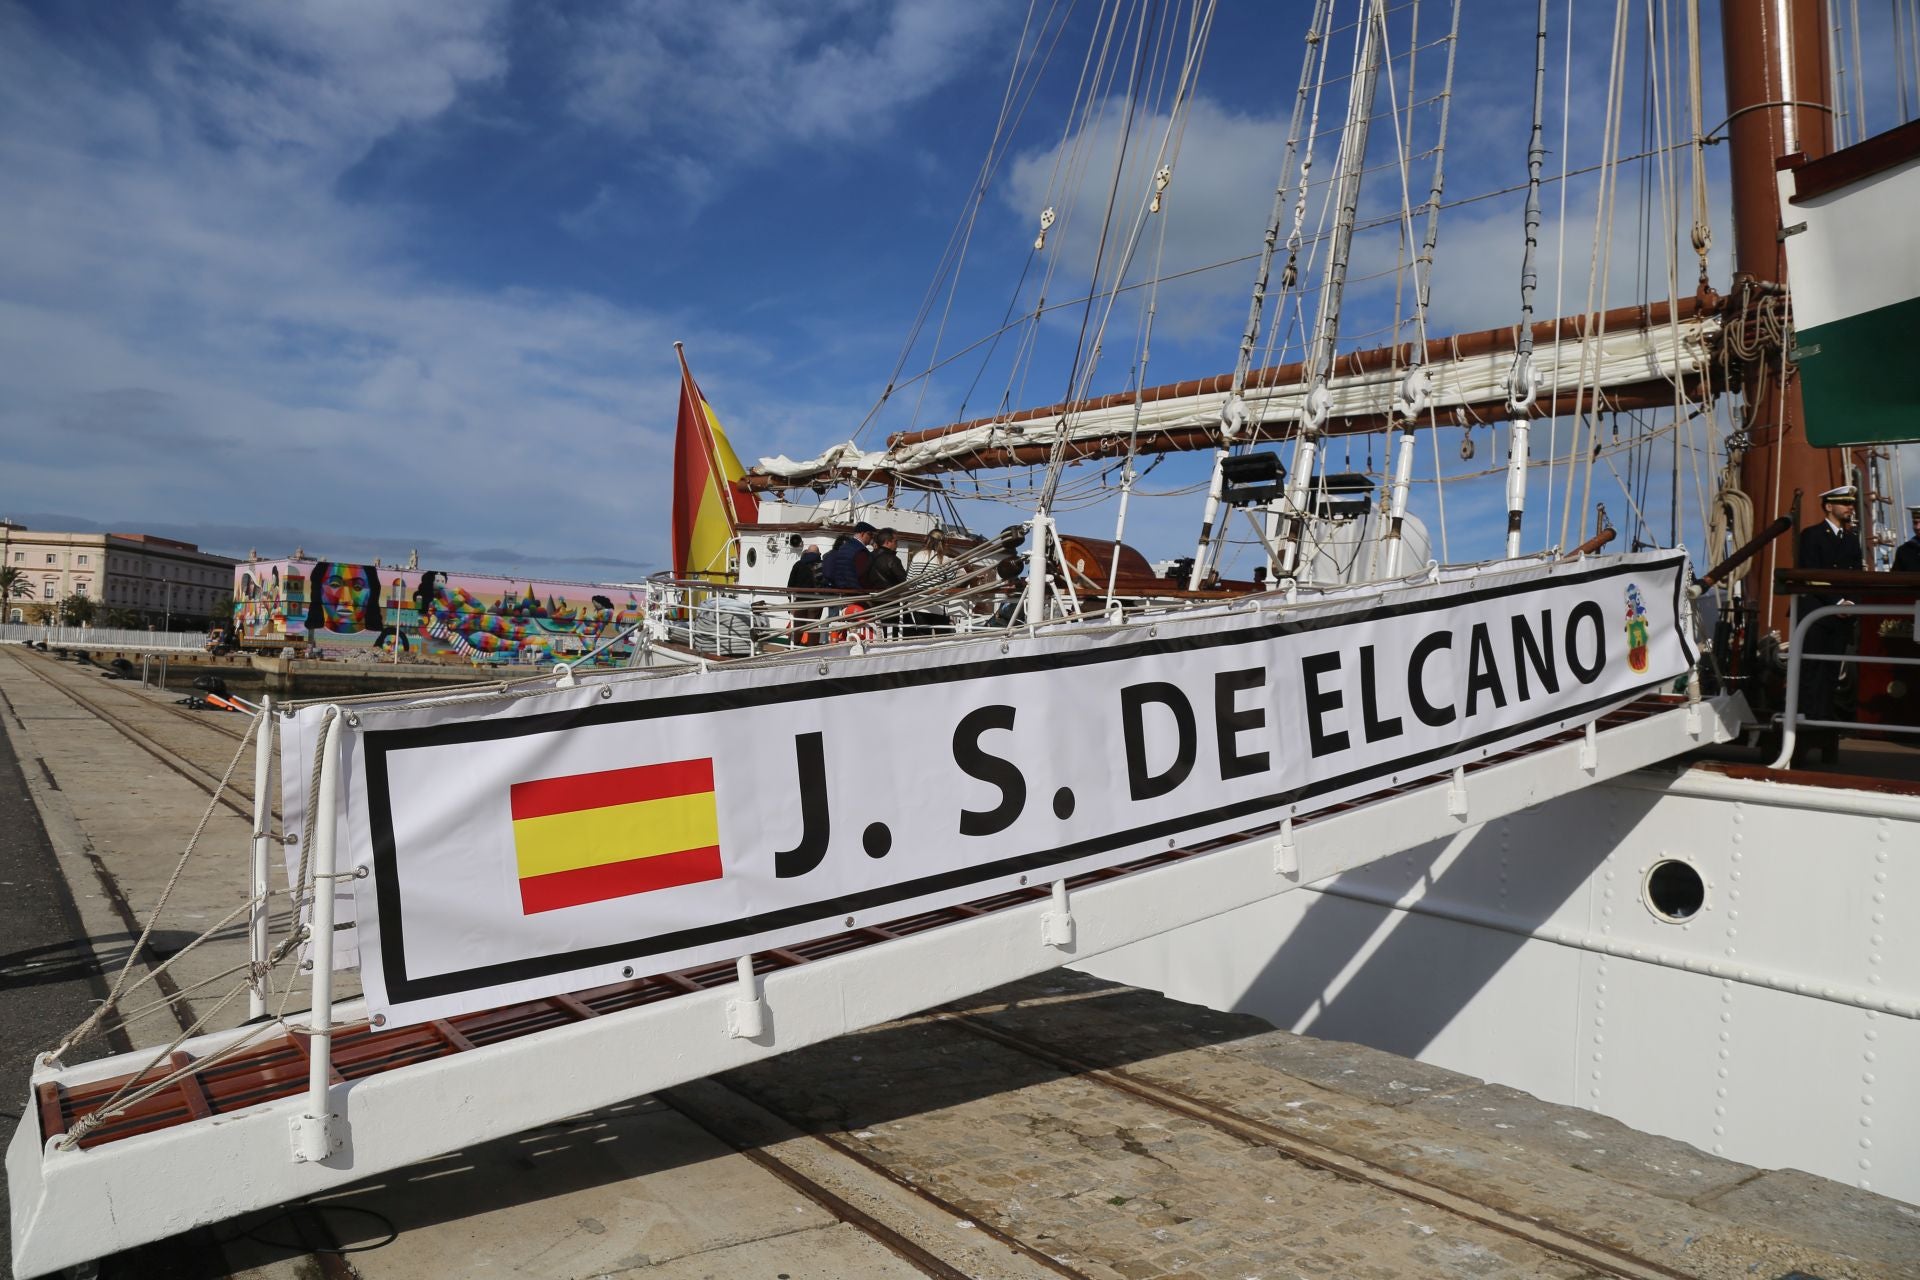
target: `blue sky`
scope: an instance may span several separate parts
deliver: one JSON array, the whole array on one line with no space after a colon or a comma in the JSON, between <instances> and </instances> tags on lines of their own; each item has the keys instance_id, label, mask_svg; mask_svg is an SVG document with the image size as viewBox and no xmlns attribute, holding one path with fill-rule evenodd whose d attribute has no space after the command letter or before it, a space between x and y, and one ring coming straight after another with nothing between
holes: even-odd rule
<instances>
[{"instance_id":1,"label":"blue sky","mask_svg":"<svg viewBox=\"0 0 1920 1280\"><path fill-rule=\"evenodd\" d=\"M1101 6L988 0L709 0L703 3L254 3L236 0L97 6L0 2L0 157L9 211L0 245L0 512L39 526L145 528L232 553L406 556L452 567L603 580L635 577L665 563L678 338L743 457L812 454L853 434L881 393L987 150L1024 23L1060 33L1056 52L985 195L938 351L944 357L994 328L1010 304L1058 156L1090 141L1076 220L1056 233L1053 302L1085 293L1121 95L1111 86L1097 121L1073 116L1074 83ZM1169 192L1165 254L1141 254L1130 280L1252 254L1267 214L1298 71L1305 4L1222 4ZM1450 199L1524 179L1532 4L1468 2L1447 167ZM1516 317L1520 208L1514 195L1446 211L1432 313L1436 331L1509 325ZM1081 313L1065 307L1041 324L1021 382L1008 381L1013 341L894 397L861 439L992 407L1060 399ZM1231 368L1252 268L1238 263L1162 289L1149 381L1201 376ZM1608 13L1578 5L1568 151L1575 167L1596 160ZM1190 550L1200 499L1186 494L1138 505L1130 538L1154 558ZM1591 179L1568 182L1566 312L1579 310L1593 228ZM1452 515L1457 558L1497 546L1498 484L1462 490ZM1128 386L1143 290L1116 305L1094 391ZM1634 198L1625 175L1610 304L1640 298ZM1391 279L1356 289L1349 328L1377 328L1391 316ZM1558 169L1564 5L1556 0L1549 128ZM1720 118L1717 17L1708 5L1707 115ZM1558 188L1549 188L1544 290L1554 285ZM1191 485L1199 464L1178 459L1154 473L1156 489ZM1368 210L1392 213L1400 196L1390 173L1369 184ZM1082 533L1110 534L1108 510L1083 506L1067 522ZM1442 50L1428 47L1416 63L1422 97L1438 84ZM1426 0L1424 42L1445 23L1446 5ZM1165 120L1146 103L1135 121L1141 137ZM1356 261L1392 263L1379 236ZM931 324L906 367L929 362ZM1482 431L1475 469L1496 456ZM1727 276L1723 226L1714 279ZM1626 128L1642 128L1637 87ZM1442 454L1463 470L1451 430Z\"/></svg>"}]
</instances>

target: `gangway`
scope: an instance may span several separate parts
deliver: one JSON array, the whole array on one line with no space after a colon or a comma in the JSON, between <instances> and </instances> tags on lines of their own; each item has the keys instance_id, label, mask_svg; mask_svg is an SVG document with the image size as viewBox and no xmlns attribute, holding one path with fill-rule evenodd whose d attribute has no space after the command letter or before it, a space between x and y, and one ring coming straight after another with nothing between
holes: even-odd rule
<instances>
[{"instance_id":1,"label":"gangway","mask_svg":"<svg viewBox=\"0 0 1920 1280\"><path fill-rule=\"evenodd\" d=\"M7 1152L15 1274L33 1277L253 1210L309 1196L472 1145L745 1065L1116 949L1302 887L1735 736L1747 713L1740 697L1644 696L1591 721L1429 777L1409 778L1304 817L1278 819L1111 867L722 962L380 1031L364 1025L319 1038L286 1032L233 1051L259 1029L244 1028L191 1038L159 1066L138 1051L71 1066L40 1065L32 1077L33 1099ZM174 1083L71 1141L78 1120L140 1074ZM309 1159L314 1115L327 1117L329 1155ZM340 1004L333 1026L365 1020L364 1004ZM329 1045L318 1071L309 1044Z\"/></svg>"}]
</instances>

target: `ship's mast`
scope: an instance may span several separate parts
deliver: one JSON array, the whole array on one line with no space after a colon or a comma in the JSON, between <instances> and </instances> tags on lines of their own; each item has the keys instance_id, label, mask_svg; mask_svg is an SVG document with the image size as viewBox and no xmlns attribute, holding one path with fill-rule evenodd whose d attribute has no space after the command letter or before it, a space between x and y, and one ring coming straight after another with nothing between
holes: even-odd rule
<instances>
[{"instance_id":1,"label":"ship's mast","mask_svg":"<svg viewBox=\"0 0 1920 1280\"><path fill-rule=\"evenodd\" d=\"M1787 268L1776 176L1778 159L1797 153L1813 160L1832 150L1831 75L1827 54L1825 0L1723 0L1722 18L1734 228L1737 305L1746 278L1763 287L1785 285ZM1741 485L1759 511L1771 516L1786 512L1797 489L1810 499L1842 480L1839 454L1807 444L1802 400L1797 380L1781 376L1786 365L1784 354L1770 351L1760 358L1772 367L1764 372L1756 364L1742 371L1749 391L1748 444L1741 466ZM1787 600L1773 596L1772 571L1781 564L1778 540L1768 546L1765 581L1759 590L1764 626L1785 633Z\"/></svg>"}]
</instances>

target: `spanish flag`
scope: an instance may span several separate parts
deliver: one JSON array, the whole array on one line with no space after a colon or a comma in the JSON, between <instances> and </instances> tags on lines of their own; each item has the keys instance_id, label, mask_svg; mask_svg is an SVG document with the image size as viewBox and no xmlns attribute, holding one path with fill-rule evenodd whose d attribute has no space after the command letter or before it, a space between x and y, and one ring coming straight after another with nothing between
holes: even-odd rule
<instances>
[{"instance_id":1,"label":"spanish flag","mask_svg":"<svg viewBox=\"0 0 1920 1280\"><path fill-rule=\"evenodd\" d=\"M679 344L675 345L684 374L676 437L673 501L673 551L675 576L682 578L724 579L728 574L728 546L739 524L757 519L757 498L740 484L745 472L711 408L692 377Z\"/></svg>"},{"instance_id":2,"label":"spanish flag","mask_svg":"<svg viewBox=\"0 0 1920 1280\"><path fill-rule=\"evenodd\" d=\"M722 876L711 758L706 758L573 775L512 784L510 802L523 914L531 914L717 879Z\"/></svg>"}]
</instances>

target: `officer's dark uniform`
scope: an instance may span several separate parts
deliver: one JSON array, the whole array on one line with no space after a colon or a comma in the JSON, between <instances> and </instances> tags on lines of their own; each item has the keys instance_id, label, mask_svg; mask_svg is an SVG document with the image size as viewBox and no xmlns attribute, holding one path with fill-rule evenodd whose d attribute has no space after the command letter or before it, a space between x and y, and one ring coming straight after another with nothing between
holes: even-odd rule
<instances>
[{"instance_id":1,"label":"officer's dark uniform","mask_svg":"<svg viewBox=\"0 0 1920 1280\"><path fill-rule=\"evenodd\" d=\"M1825 518L1803 530L1799 537L1797 564L1802 569L1862 570L1864 564L1861 542L1852 533L1838 529ZM1825 661L1806 662L1801 669L1800 715L1808 719L1831 720L1838 718L1834 695L1843 664ZM1854 627L1851 617L1829 616L1810 625L1805 639L1806 654L1843 654L1850 648ZM1821 607L1837 604L1843 598L1840 594L1808 593L1804 598L1806 606ZM1822 730L1817 733L1828 743L1830 755L1834 732Z\"/></svg>"},{"instance_id":2,"label":"officer's dark uniform","mask_svg":"<svg viewBox=\"0 0 1920 1280\"><path fill-rule=\"evenodd\" d=\"M1893 559L1892 568L1893 572L1903 572L1920 573L1920 530L1916 530L1915 535L1897 548ZM1920 507L1909 508L1909 516L1920 516Z\"/></svg>"}]
</instances>

